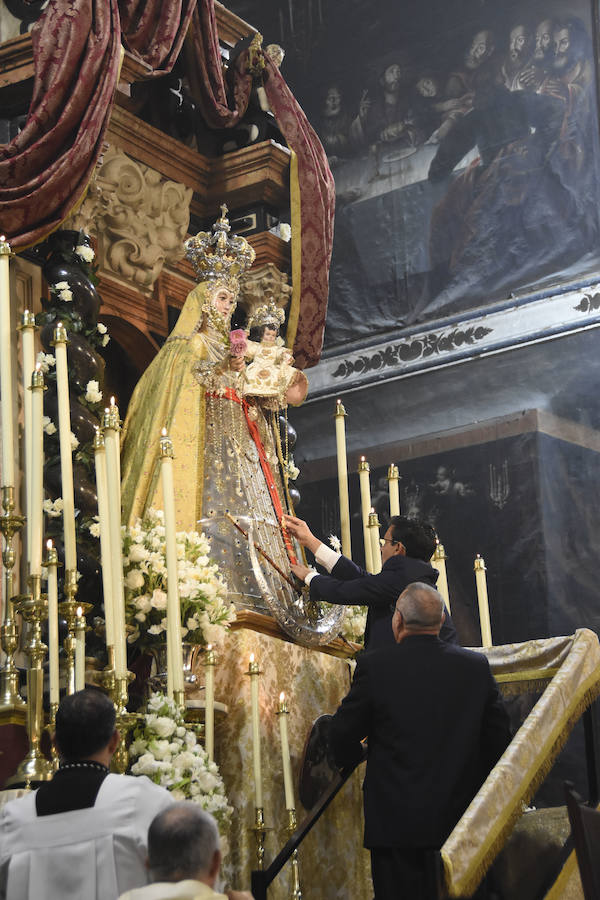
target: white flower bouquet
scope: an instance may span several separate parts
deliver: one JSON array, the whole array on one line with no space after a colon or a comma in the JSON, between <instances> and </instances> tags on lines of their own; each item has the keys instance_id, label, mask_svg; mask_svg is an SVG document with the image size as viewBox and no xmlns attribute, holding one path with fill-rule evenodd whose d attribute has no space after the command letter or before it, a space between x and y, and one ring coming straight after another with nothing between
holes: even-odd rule
<instances>
[{"instance_id":1,"label":"white flower bouquet","mask_svg":"<svg viewBox=\"0 0 600 900\"><path fill-rule=\"evenodd\" d=\"M163 511L151 509L143 520L138 519L134 525L122 528L126 621L131 628L128 643L136 643L142 648L166 642L167 573ZM178 564L178 580L182 625L182 637L190 642L202 645L219 643L224 635L224 630L235 617L235 609L227 600L227 584L220 575L218 566L210 560L210 542L206 536L197 532L178 532L176 536Z\"/></svg>"},{"instance_id":2,"label":"white flower bouquet","mask_svg":"<svg viewBox=\"0 0 600 900\"><path fill-rule=\"evenodd\" d=\"M346 640L354 642L358 644L362 644L364 640L364 636L368 607L366 606L346 606L346 613L341 628L341 634Z\"/></svg>"},{"instance_id":3,"label":"white flower bouquet","mask_svg":"<svg viewBox=\"0 0 600 900\"><path fill-rule=\"evenodd\" d=\"M227 831L233 811L228 802L223 782L216 763L209 761L206 753L199 743L193 730L187 728L180 708L163 694L152 694L148 702L147 712L134 731L134 738L129 749L130 760L134 761L130 769L132 775L145 775L155 783L168 789L176 800L191 800L213 815L217 821L222 835Z\"/></svg>"}]
</instances>

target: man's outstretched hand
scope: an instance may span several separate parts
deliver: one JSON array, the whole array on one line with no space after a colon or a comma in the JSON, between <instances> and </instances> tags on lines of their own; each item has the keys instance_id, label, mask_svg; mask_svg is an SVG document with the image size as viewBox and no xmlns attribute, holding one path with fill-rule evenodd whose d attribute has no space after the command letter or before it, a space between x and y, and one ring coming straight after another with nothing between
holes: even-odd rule
<instances>
[{"instance_id":1,"label":"man's outstretched hand","mask_svg":"<svg viewBox=\"0 0 600 900\"><path fill-rule=\"evenodd\" d=\"M313 570L306 566L301 564L291 564L291 570L296 577L303 582L307 574Z\"/></svg>"},{"instance_id":2,"label":"man's outstretched hand","mask_svg":"<svg viewBox=\"0 0 600 900\"><path fill-rule=\"evenodd\" d=\"M297 517L284 514L282 518L282 522L284 526L293 537L297 539L301 546L305 547L314 553L322 542L314 536L305 521Z\"/></svg>"}]
</instances>

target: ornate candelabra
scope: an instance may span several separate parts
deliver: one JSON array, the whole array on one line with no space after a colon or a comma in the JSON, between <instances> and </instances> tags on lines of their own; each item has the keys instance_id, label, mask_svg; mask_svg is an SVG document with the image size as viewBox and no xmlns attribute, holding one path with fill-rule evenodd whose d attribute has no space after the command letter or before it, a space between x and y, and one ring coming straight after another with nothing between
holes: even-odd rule
<instances>
[{"instance_id":1,"label":"ornate candelabra","mask_svg":"<svg viewBox=\"0 0 600 900\"><path fill-rule=\"evenodd\" d=\"M41 638L41 622L47 615L47 598L41 594L41 575L32 575L29 579L31 591L30 595L20 595L15 600L15 609L28 624L28 642L25 649L29 657L29 667L27 673L27 728L29 743L29 751L13 776L7 781L7 785L24 784L29 787L32 783L49 780L52 776L54 769L53 764L42 754L40 746L44 725L43 700L43 662L47 649Z\"/></svg>"},{"instance_id":2,"label":"ornate candelabra","mask_svg":"<svg viewBox=\"0 0 600 900\"><path fill-rule=\"evenodd\" d=\"M18 691L19 675L14 663L14 654L18 645L18 635L13 606L13 570L16 559L16 552L13 546L14 535L23 527L26 518L14 514L14 487L5 485L2 489L2 504L4 512L0 518L0 529L4 538L2 556L4 571L4 596L5 604L3 620L0 632L2 647L6 655L6 660L0 676L0 711L7 713L17 713L21 722L24 716L26 706Z\"/></svg>"}]
</instances>

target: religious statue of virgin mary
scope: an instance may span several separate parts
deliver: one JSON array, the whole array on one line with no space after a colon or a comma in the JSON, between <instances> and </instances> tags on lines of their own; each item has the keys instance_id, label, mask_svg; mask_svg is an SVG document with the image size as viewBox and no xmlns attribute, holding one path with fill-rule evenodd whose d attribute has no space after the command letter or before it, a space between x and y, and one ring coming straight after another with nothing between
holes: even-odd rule
<instances>
[{"instance_id":1,"label":"religious statue of virgin mary","mask_svg":"<svg viewBox=\"0 0 600 900\"><path fill-rule=\"evenodd\" d=\"M303 596L292 588L290 566L300 553L281 526L282 515L290 510L279 469L277 435L262 410L260 399L243 395L245 357L232 352L229 327L239 291L239 278L255 259L255 252L245 238L231 234L225 208L210 232L201 232L186 241L186 255L193 264L198 282L187 298L175 327L138 383L130 401L122 436L122 496L124 521L131 523L151 508L163 509L158 438L164 426L173 442L176 525L179 530L202 531L211 538L213 555L228 582L231 599L237 607L272 613L293 637L307 644L323 643L338 631L344 608L335 607L325 613L305 605ZM259 563L252 541L263 550L275 566ZM231 516L253 534L249 543L232 524ZM298 379L290 379L290 403L298 399Z\"/></svg>"}]
</instances>

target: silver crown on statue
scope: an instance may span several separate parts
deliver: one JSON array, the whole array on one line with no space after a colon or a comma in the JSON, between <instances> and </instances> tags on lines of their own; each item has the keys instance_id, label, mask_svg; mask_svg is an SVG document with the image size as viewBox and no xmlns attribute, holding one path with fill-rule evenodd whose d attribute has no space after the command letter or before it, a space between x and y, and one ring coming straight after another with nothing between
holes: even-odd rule
<instances>
[{"instance_id":1,"label":"silver crown on statue","mask_svg":"<svg viewBox=\"0 0 600 900\"><path fill-rule=\"evenodd\" d=\"M224 203L221 207L221 216L212 227L212 232L201 232L187 239L184 244L186 257L190 260L194 268L198 281L222 281L237 292L239 278L255 259L255 251L245 238L235 235L229 236L230 226L227 217L227 207Z\"/></svg>"}]
</instances>

